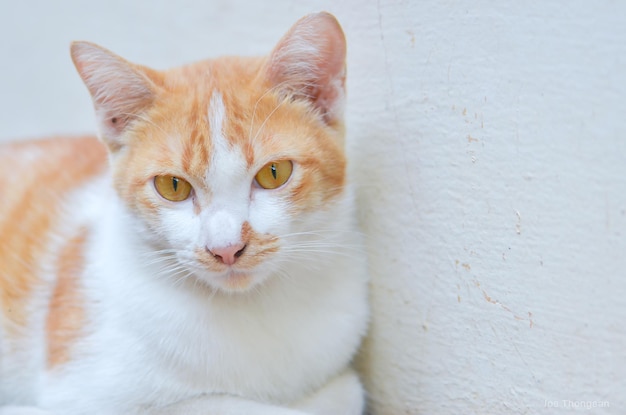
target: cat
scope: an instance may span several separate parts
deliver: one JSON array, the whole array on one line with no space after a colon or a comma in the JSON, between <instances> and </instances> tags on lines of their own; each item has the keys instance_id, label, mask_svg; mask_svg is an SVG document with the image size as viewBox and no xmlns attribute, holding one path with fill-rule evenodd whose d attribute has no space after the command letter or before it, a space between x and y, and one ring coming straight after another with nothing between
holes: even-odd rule
<instances>
[{"instance_id":1,"label":"cat","mask_svg":"<svg viewBox=\"0 0 626 415\"><path fill-rule=\"evenodd\" d=\"M341 26L332 15L322 11L299 19L265 58L221 57L161 72L134 64L93 43L76 42L71 45L71 57L92 98L98 123L98 137L54 138L0 145L0 415L35 414L275 414L362 414L366 394L350 364L368 327L367 261L355 218L355 209L346 167L344 122L346 42Z\"/></svg>"}]
</instances>

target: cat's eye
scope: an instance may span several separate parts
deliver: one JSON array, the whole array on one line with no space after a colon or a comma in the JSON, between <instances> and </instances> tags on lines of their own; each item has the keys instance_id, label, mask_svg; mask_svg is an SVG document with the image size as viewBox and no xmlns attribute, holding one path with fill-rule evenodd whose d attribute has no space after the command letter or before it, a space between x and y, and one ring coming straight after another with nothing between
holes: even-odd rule
<instances>
[{"instance_id":1,"label":"cat's eye","mask_svg":"<svg viewBox=\"0 0 626 415\"><path fill-rule=\"evenodd\" d=\"M178 202L186 200L190 195L192 188L189 182L181 178L170 175L162 175L154 177L154 184L157 191L162 197L170 201Z\"/></svg>"},{"instance_id":2,"label":"cat's eye","mask_svg":"<svg viewBox=\"0 0 626 415\"><path fill-rule=\"evenodd\" d=\"M285 184L291 175L293 170L293 163L288 160L284 160L280 161L273 161L265 165L255 176L256 181L263 189L275 189Z\"/></svg>"}]
</instances>

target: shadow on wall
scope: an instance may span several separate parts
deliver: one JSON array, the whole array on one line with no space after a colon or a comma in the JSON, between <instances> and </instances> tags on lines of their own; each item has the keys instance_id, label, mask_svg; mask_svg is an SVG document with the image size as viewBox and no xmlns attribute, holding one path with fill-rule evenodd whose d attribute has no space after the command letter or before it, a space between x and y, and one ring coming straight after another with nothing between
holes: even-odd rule
<instances>
[{"instance_id":1,"label":"shadow on wall","mask_svg":"<svg viewBox=\"0 0 626 415\"><path fill-rule=\"evenodd\" d=\"M420 203L415 187L418 181L418 166L407 165L407 160L418 158L413 154L406 155L416 151L417 139L408 137L410 148L406 146L401 137L385 127L390 125L388 114L383 113L375 118L368 118L366 124L348 126L348 156L350 160L350 175L355 187L359 224L365 238L370 276L370 297L371 311L369 331L355 360L355 365L368 392L368 413L372 415L389 414L388 403L404 401L401 391L392 386L399 371L410 370L416 377L417 369L399 367L404 362L414 362L422 347L417 339L410 337L418 328L402 326L399 321L408 322L407 315L393 315L400 310L412 315L413 311L407 309L407 298L417 297L416 289L420 281L419 276L407 271L415 269L415 252L411 253L411 247L418 240L417 229L419 220L417 208ZM413 325L419 325L416 318Z\"/></svg>"}]
</instances>

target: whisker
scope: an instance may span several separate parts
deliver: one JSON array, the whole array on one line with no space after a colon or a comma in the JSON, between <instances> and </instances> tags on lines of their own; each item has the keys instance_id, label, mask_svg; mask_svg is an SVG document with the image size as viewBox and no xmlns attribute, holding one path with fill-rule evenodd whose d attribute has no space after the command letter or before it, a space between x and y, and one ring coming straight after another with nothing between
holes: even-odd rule
<instances>
[{"instance_id":1,"label":"whisker","mask_svg":"<svg viewBox=\"0 0 626 415\"><path fill-rule=\"evenodd\" d=\"M158 125L148 118L140 114L136 113L128 113L124 112L126 113L121 113L121 115L126 115L128 116L137 118L155 127L165 134L167 134L167 133L162 127Z\"/></svg>"},{"instance_id":2,"label":"whisker","mask_svg":"<svg viewBox=\"0 0 626 415\"><path fill-rule=\"evenodd\" d=\"M277 106L271 111L262 123L257 131L257 132L252 140L252 141L256 141L256 140L267 122L271 117L284 103L288 101L288 98L284 98L283 100L279 102Z\"/></svg>"},{"instance_id":3,"label":"whisker","mask_svg":"<svg viewBox=\"0 0 626 415\"><path fill-rule=\"evenodd\" d=\"M262 123L254 137L251 141L255 141L258 137L267 122L271 117L282 105L290 100L292 95L298 93L306 88L307 86L295 91L291 94L284 97L270 113L265 119ZM280 86L286 82L281 82L272 89L276 89ZM268 93L271 89L264 93L264 95ZM257 103L261 100L259 99ZM251 127L252 129L252 122ZM251 134L251 128L250 131Z\"/></svg>"},{"instance_id":4,"label":"whisker","mask_svg":"<svg viewBox=\"0 0 626 415\"><path fill-rule=\"evenodd\" d=\"M248 137L249 140L252 136L252 129L254 124L254 120L258 105L263 98L268 94L283 86L286 82L287 81L283 81L266 90L257 100L253 108L253 112L251 117L250 126Z\"/></svg>"}]
</instances>

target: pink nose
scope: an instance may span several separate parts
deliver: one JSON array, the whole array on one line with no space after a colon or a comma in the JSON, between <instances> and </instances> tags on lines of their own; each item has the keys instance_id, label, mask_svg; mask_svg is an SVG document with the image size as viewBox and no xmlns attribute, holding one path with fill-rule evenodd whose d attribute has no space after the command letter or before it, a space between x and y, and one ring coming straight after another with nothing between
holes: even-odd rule
<instances>
[{"instance_id":1,"label":"pink nose","mask_svg":"<svg viewBox=\"0 0 626 415\"><path fill-rule=\"evenodd\" d=\"M243 253L246 247L242 242L241 244L230 245L226 247L213 248L208 251L218 260L227 265L233 265L237 260Z\"/></svg>"}]
</instances>

